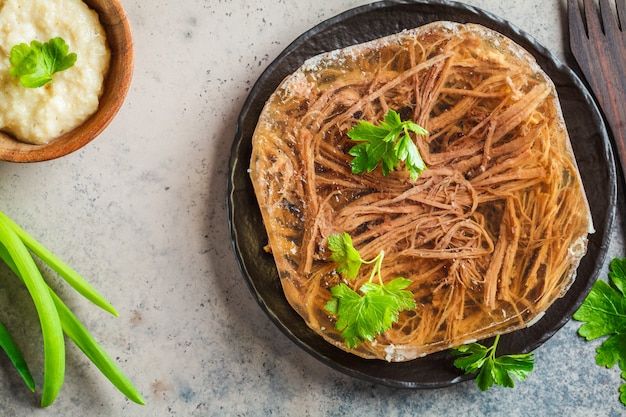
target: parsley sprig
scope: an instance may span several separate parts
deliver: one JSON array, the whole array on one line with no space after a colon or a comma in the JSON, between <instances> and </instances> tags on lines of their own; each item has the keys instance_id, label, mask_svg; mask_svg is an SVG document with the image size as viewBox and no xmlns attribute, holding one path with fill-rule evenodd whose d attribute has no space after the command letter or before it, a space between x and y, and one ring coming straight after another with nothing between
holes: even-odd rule
<instances>
[{"instance_id":1,"label":"parsley sprig","mask_svg":"<svg viewBox=\"0 0 626 417\"><path fill-rule=\"evenodd\" d=\"M346 284L342 283L331 288L332 297L325 307L328 312L337 316L335 328L340 331L346 345L350 348L354 348L366 340L373 341L377 334L381 334L390 329L397 320L401 311L415 308L415 303L412 292L406 289L413 281L400 277L394 279L387 283L382 280L381 271L384 254L382 250L374 259L367 261L362 259L358 250L354 248L351 237L348 233L329 236L328 241L329 248L332 252L331 259L339 263L337 271L345 275L349 279L354 279L358 274L362 264L374 264L368 281L359 288L358 292L353 290ZM378 276L378 282L373 281Z\"/></svg>"},{"instance_id":2,"label":"parsley sprig","mask_svg":"<svg viewBox=\"0 0 626 417\"><path fill-rule=\"evenodd\" d=\"M38 88L52 81L53 74L71 68L75 63L77 59L77 53L69 53L69 46L62 37L55 37L44 43L34 40L30 44L21 43L12 47L9 58L11 65L10 70L10 74L19 78L21 85L27 88Z\"/></svg>"},{"instance_id":3,"label":"parsley sprig","mask_svg":"<svg viewBox=\"0 0 626 417\"><path fill-rule=\"evenodd\" d=\"M579 335L589 341L603 337L607 337L597 349L595 358L597 365L612 368L618 361L622 378L626 380L626 258L616 258L611 261L609 268L609 282L602 280L596 281L590 292L580 307L573 316L575 320L585 322L578 330ZM619 387L621 404L626 405L626 382Z\"/></svg>"},{"instance_id":4,"label":"parsley sprig","mask_svg":"<svg viewBox=\"0 0 626 417\"><path fill-rule=\"evenodd\" d=\"M350 149L349 154L354 157L351 163L353 173L360 174L373 171L380 163L383 175L387 175L398 168L400 161L405 162L406 169L410 171L410 176L414 181L425 170L426 166L409 132L421 135L427 135L428 131L412 121L402 121L398 113L390 109L378 126L366 121L362 120L346 133L351 140L361 142Z\"/></svg>"},{"instance_id":5,"label":"parsley sprig","mask_svg":"<svg viewBox=\"0 0 626 417\"><path fill-rule=\"evenodd\" d=\"M497 335L491 347L486 347L478 343L473 343L452 349L452 354L461 356L454 361L454 366L465 371L467 375L479 372L476 378L476 382L481 391L485 391L495 384L505 387L514 388L514 382L513 377L521 381L525 380L527 376L534 368L534 357L533 353L496 356L496 350L501 335Z\"/></svg>"}]
</instances>

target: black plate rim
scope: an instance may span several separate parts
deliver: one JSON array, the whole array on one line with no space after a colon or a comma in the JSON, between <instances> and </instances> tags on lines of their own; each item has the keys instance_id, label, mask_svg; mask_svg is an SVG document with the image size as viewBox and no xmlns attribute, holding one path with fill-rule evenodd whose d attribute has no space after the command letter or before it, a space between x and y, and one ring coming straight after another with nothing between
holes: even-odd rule
<instances>
[{"instance_id":1,"label":"black plate rim","mask_svg":"<svg viewBox=\"0 0 626 417\"><path fill-rule=\"evenodd\" d=\"M563 315L562 319L557 323L539 339L518 352L509 353L527 353L535 350L549 339L570 320L573 313L583 301L602 270L610 243L611 229L614 223L617 192L616 170L613 153L602 117L593 97L576 73L530 35L508 21L480 8L455 1L443 0L384 0L353 8L321 22L302 34L293 41L269 64L255 83L242 107L237 123L235 138L231 150L227 183L227 200L228 224L231 235L231 243L238 266L255 301L270 319L288 338L305 351L326 365L345 374L367 381L397 388L422 389L430 389L446 387L462 381L473 379L476 375L466 375L459 372L457 376L447 381L410 381L379 377L356 367L341 365L328 355L318 351L301 340L278 317L258 292L252 277L241 254L235 222L234 192L236 191L234 172L239 161L238 151L243 139L241 129L243 119L250 110L256 94L274 70L285 58L309 39L325 29L360 14L404 5L421 6L432 6L455 10L487 19L497 26L503 25L511 32L506 35L528 49L527 44L532 46L531 53L535 56L540 55L553 65L553 70L561 72L569 78L572 86L576 87L584 97L598 123L597 129L603 138L608 172L611 182L608 186L609 193L608 198L610 208L603 228L594 232L601 235L600 253L586 285ZM448 351L433 354L428 356L445 356L452 359ZM344 355L343 350L333 347L338 355ZM507 335L503 335L501 340L505 340ZM387 366L396 366L391 363Z\"/></svg>"}]
</instances>

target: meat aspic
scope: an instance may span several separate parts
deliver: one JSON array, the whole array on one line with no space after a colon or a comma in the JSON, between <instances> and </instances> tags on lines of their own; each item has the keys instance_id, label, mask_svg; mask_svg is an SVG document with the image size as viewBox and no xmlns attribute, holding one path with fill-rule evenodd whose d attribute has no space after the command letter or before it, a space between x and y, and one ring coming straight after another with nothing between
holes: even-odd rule
<instances>
[{"instance_id":1,"label":"meat aspic","mask_svg":"<svg viewBox=\"0 0 626 417\"><path fill-rule=\"evenodd\" d=\"M590 212L553 83L528 52L506 37L480 25L439 22L313 57L285 79L267 101L254 132L250 174L268 236L268 246L274 258L286 299L312 329L331 344L361 357L391 361L405 361L462 344L525 328L540 319L549 306L569 289L587 247L587 235L593 232ZM416 308L402 311L391 329L350 349L335 326L337 318L325 309L333 286L343 282L356 291L370 275L366 265L356 279L347 281L330 258L328 236L347 232L364 259L371 259L384 249L383 281L403 277L410 280ZM364 174L352 173L350 149L356 144L345 134L362 119L377 124L390 109L425 128L430 134L411 136L428 168L414 181L404 169L383 175L380 168Z\"/></svg>"}]
</instances>

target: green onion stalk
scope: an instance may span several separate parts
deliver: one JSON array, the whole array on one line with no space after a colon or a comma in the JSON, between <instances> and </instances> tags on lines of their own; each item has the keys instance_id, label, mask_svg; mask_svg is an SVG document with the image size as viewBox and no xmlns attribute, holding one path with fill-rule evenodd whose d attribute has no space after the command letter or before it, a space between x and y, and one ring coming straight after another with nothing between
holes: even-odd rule
<instances>
[{"instance_id":1,"label":"green onion stalk","mask_svg":"<svg viewBox=\"0 0 626 417\"><path fill-rule=\"evenodd\" d=\"M109 302L80 275L27 233L7 216L0 211L0 258L24 284L33 300L40 322L43 340L44 365L41 398L41 407L50 406L57 397L64 382L65 366L65 335L74 342L89 359L117 389L133 402L144 405L145 401L139 392L66 305L46 282L33 257L38 257L80 294L97 306L117 317L118 313ZM19 348L4 325L0 322L0 345L29 389L35 393L35 383L28 366Z\"/></svg>"}]
</instances>

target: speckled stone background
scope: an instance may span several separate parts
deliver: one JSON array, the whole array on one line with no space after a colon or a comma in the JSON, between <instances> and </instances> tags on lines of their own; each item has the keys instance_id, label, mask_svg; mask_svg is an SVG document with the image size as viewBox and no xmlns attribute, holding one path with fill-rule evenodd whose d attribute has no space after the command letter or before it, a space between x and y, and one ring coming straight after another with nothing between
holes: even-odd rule
<instances>
[{"instance_id":1,"label":"speckled stone background","mask_svg":"<svg viewBox=\"0 0 626 417\"><path fill-rule=\"evenodd\" d=\"M472 381L433 391L398 390L374 385L340 374L321 364L288 340L267 318L253 300L240 275L229 242L226 207L227 162L238 114L249 90L265 67L296 37L318 23L348 9L368 3L360 0L153 0L123 0L134 30L136 53L135 76L128 98L118 117L98 140L76 153L60 160L28 165L0 163L0 208L88 278L117 307L121 317L113 318L92 307L59 282L53 284L147 399L146 407L130 403L68 342L66 382L57 402L47 409L38 408L39 396L26 390L4 355L0 355L0 417L37 416L94 417L111 416L459 416L626 416L626 408L618 403L619 372L598 367L594 362L596 343L582 341L576 334L578 323L570 322L536 352L536 370L514 389L495 388L483 394ZM561 58L566 60L566 0L470 0L473 4L507 19L536 38ZM0 269L0 319L10 327L32 365L37 383L41 385L42 352L34 309L23 289ZM609 256L623 256L624 201L622 197Z\"/></svg>"}]
</instances>

